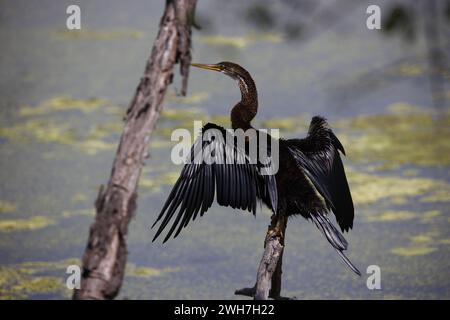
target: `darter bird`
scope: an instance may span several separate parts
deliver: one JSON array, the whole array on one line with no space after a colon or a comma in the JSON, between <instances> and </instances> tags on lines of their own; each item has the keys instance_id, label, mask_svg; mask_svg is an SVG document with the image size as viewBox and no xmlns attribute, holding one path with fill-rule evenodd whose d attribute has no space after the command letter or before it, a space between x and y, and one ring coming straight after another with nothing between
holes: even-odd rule
<instances>
[{"instance_id":1,"label":"darter bird","mask_svg":"<svg viewBox=\"0 0 450 320\"><path fill-rule=\"evenodd\" d=\"M233 62L221 62L217 64L192 64L192 66L220 72L237 81L241 94L241 100L231 109L231 127L236 131L240 129L246 132L253 130L257 134L245 136L245 144L240 146L228 130L211 123L206 124L191 149L190 154L182 170L180 175L153 226L160 222L154 241L169 224L173 220L164 242L168 240L173 233L175 238L191 220L195 220L198 215L202 216L209 209L216 198L219 205L249 211L255 214L257 203L263 203L276 215L292 216L300 215L313 222L339 254L342 259L356 274L361 275L359 271L342 252L348 248L348 243L329 218L329 213L333 212L341 230L345 232L353 227L354 207L340 154L345 155L344 148L329 126L326 120L319 116L313 117L306 138L300 139L279 139L277 146L278 158L277 171L271 172L268 166L273 167L271 163L261 161L261 148L258 142L256 158L250 155L250 144L252 139L259 142L263 139L267 139L267 158L272 162L274 153L271 135L253 128L251 122L257 114L258 98L255 83L247 70ZM216 161L205 161L204 154L208 154ZM227 162L231 158L237 160Z\"/></svg>"}]
</instances>

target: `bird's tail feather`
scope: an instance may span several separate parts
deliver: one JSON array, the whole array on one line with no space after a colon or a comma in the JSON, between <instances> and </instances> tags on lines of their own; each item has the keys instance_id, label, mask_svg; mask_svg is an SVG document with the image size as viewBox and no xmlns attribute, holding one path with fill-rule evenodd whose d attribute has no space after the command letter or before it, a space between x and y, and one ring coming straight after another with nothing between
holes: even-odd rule
<instances>
[{"instance_id":1,"label":"bird's tail feather","mask_svg":"<svg viewBox=\"0 0 450 320\"><path fill-rule=\"evenodd\" d=\"M353 272L357 274L359 276L361 276L361 273L357 267L355 267L345 254L341 251L337 249L336 250L340 256L342 260L346 263L347 266L351 268Z\"/></svg>"},{"instance_id":2,"label":"bird's tail feather","mask_svg":"<svg viewBox=\"0 0 450 320\"><path fill-rule=\"evenodd\" d=\"M343 251L347 249L348 245L347 241L345 239L341 233L337 230L329 219L326 215L320 212L310 213L310 216L317 227L324 235L327 239L329 243L333 246L340 256L343 261L358 275L361 276L361 272L357 269L345 255Z\"/></svg>"}]
</instances>

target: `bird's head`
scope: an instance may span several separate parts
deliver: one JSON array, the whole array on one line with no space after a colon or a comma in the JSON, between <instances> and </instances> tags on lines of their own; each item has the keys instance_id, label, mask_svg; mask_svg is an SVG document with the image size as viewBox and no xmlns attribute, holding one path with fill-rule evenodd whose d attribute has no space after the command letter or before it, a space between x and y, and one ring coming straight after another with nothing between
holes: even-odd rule
<instances>
[{"instance_id":1,"label":"bird's head","mask_svg":"<svg viewBox=\"0 0 450 320\"><path fill-rule=\"evenodd\" d=\"M244 68L237 64L230 62L225 62L227 61L223 62L220 62L216 64L203 64L193 63L192 66L204 69L216 71L223 73L227 75L236 80L242 79L246 79L250 76L249 74Z\"/></svg>"}]
</instances>

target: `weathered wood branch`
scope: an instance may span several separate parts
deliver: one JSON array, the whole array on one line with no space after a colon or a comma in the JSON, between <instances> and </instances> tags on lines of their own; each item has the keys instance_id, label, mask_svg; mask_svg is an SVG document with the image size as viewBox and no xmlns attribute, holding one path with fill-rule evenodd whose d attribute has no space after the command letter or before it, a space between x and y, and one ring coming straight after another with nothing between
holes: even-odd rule
<instances>
[{"instance_id":1,"label":"weathered wood branch","mask_svg":"<svg viewBox=\"0 0 450 320\"><path fill-rule=\"evenodd\" d=\"M282 260L287 222L287 218L282 215L277 216L273 215L271 219L271 224L269 225L264 244L265 250L258 269L256 283L254 287L240 289L235 291L235 295L242 295L252 297L256 300L267 300L268 298L279 299L287 299L280 295L281 290L282 268Z\"/></svg>"},{"instance_id":2,"label":"weathered wood branch","mask_svg":"<svg viewBox=\"0 0 450 320\"><path fill-rule=\"evenodd\" d=\"M113 165L109 181L106 187L101 188L96 201L96 218L90 229L88 241L83 258L83 270L81 284L81 289L74 291L73 299L113 299L119 292L124 275L127 255L127 248L126 239L129 222L135 213L137 204L137 188L150 138L161 111L163 101L167 88L172 82L174 65L179 61L182 78L182 94L186 93L187 80L190 61L191 29L196 4L196 0L166 0L165 11L161 19L159 31L142 77L127 111L124 128Z\"/></svg>"}]
</instances>

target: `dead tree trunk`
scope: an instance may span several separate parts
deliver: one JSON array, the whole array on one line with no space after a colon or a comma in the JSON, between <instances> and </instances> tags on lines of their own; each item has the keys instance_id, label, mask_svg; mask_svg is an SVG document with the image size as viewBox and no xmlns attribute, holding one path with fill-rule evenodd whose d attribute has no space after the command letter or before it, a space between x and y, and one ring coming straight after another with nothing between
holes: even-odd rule
<instances>
[{"instance_id":1,"label":"dead tree trunk","mask_svg":"<svg viewBox=\"0 0 450 320\"><path fill-rule=\"evenodd\" d=\"M126 239L129 223L136 210L137 188L151 134L158 119L166 91L173 78L173 68L176 62L180 62L180 72L183 78L182 93L185 95L190 61L191 28L195 10L196 0L166 0L165 11L160 22L159 32L154 44L151 55L147 62L145 70L126 114L125 125L114 161L110 178L106 188L102 187L99 192L96 202L96 214L95 221L91 227L88 241L83 258L83 270L80 289L74 292L73 299L112 299L118 294L123 280L127 254L127 248Z\"/></svg>"},{"instance_id":2,"label":"dead tree trunk","mask_svg":"<svg viewBox=\"0 0 450 320\"><path fill-rule=\"evenodd\" d=\"M253 297L256 300L267 300L268 298L279 299L288 299L280 295L281 290L282 268L282 261L286 228L287 224L287 218L282 215L277 216L273 215L271 219L271 224L269 225L264 244L265 250L258 269L256 283L254 287L241 289L235 291L235 295L241 295Z\"/></svg>"}]
</instances>

